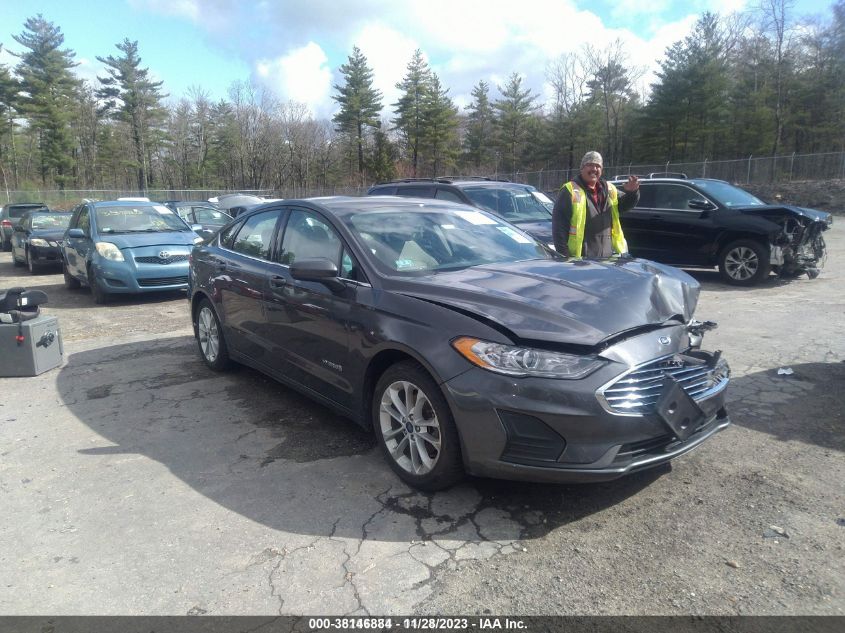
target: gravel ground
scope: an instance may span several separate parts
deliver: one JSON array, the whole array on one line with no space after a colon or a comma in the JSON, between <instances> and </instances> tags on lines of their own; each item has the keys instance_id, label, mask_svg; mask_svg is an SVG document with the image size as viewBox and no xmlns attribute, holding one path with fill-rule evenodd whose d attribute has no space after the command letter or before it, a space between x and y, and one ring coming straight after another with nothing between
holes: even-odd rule
<instances>
[{"instance_id":1,"label":"gravel ground","mask_svg":"<svg viewBox=\"0 0 845 633\"><path fill-rule=\"evenodd\" d=\"M65 366L34 378L0 380L0 502L16 520L0 530L0 614L185 614L419 613L486 614L842 614L845 609L845 336L845 224L828 231L828 267L819 279L776 280L748 290L724 286L714 271L694 272L704 287L696 317L720 322L705 338L705 349L722 349L734 372L728 400L733 426L669 466L605 484L574 486L535 485L475 479L442 494L419 494L400 485L383 463L370 435L249 369L214 376L204 368L194 348L185 298L179 293L121 300L95 307L88 290L64 290L60 273L30 274L0 253L0 286L39 287L50 295L46 313L59 316L66 352Z\"/></svg>"}]
</instances>

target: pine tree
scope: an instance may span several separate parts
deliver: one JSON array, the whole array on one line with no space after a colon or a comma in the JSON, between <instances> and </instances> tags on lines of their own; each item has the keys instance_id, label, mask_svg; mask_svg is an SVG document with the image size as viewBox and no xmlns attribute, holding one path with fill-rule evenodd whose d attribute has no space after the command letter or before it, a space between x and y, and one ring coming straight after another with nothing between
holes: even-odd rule
<instances>
[{"instance_id":1,"label":"pine tree","mask_svg":"<svg viewBox=\"0 0 845 633\"><path fill-rule=\"evenodd\" d=\"M458 146L457 131L457 110L448 94L448 89L443 88L437 75L432 73L430 89L426 95L424 109L424 119L422 143L425 154L431 163L431 176L436 177L446 171L454 169Z\"/></svg>"},{"instance_id":2,"label":"pine tree","mask_svg":"<svg viewBox=\"0 0 845 633\"><path fill-rule=\"evenodd\" d=\"M341 65L340 72L345 80L342 86L336 83L333 87L337 94L331 97L340 105L340 110L333 118L337 131L345 134L354 140L357 151L359 183L363 183L365 162L363 147L366 128L379 128L379 116L382 106L382 93L373 87L373 73L369 66L366 58L356 45L348 59L348 63Z\"/></svg>"},{"instance_id":3,"label":"pine tree","mask_svg":"<svg viewBox=\"0 0 845 633\"><path fill-rule=\"evenodd\" d=\"M39 15L26 19L23 32L13 38L29 51L15 55L21 59L15 70L21 81L21 111L30 121L38 136L41 160L40 169L42 182L46 184L51 177L62 190L71 179L73 146L70 119L80 82L70 70L78 64L72 60L75 55L72 51L60 48L65 41L61 29Z\"/></svg>"},{"instance_id":4,"label":"pine tree","mask_svg":"<svg viewBox=\"0 0 845 633\"><path fill-rule=\"evenodd\" d=\"M98 60L106 65L107 77L97 77L103 88L96 91L99 98L106 100L105 112L116 119L129 126L136 163L138 189L142 192L146 190L151 180L148 168L150 148L156 126L163 121L166 114L160 103L166 95L159 92L163 82L152 81L149 76L149 69L141 67L141 59L138 53L138 43L125 38L122 43L116 45L122 56L97 57Z\"/></svg>"},{"instance_id":5,"label":"pine tree","mask_svg":"<svg viewBox=\"0 0 845 633\"><path fill-rule=\"evenodd\" d=\"M407 72L404 79L395 86L403 92L397 103L393 104L396 117L393 122L402 136L406 150L410 154L413 177L417 175L420 153L425 132L425 104L431 89L432 73L420 49L416 49L407 67Z\"/></svg>"},{"instance_id":6,"label":"pine tree","mask_svg":"<svg viewBox=\"0 0 845 633\"><path fill-rule=\"evenodd\" d=\"M382 128L378 127L375 131L374 136L373 151L368 165L368 169L374 181L381 182L392 180L396 174L395 163L397 156L396 148Z\"/></svg>"},{"instance_id":7,"label":"pine tree","mask_svg":"<svg viewBox=\"0 0 845 633\"><path fill-rule=\"evenodd\" d=\"M528 123L532 113L534 97L531 93L530 88L522 89L522 79L515 71L510 77L504 88L498 87L503 98L493 102L493 109L495 113L495 123L499 146L511 172L517 171L517 161L523 151L528 131Z\"/></svg>"},{"instance_id":8,"label":"pine tree","mask_svg":"<svg viewBox=\"0 0 845 633\"><path fill-rule=\"evenodd\" d=\"M16 187L18 179L17 172L17 157L15 141L15 122L20 86L17 81L11 74L5 65L0 64L0 168L2 172L3 186L8 190L9 186Z\"/></svg>"},{"instance_id":9,"label":"pine tree","mask_svg":"<svg viewBox=\"0 0 845 633\"><path fill-rule=\"evenodd\" d=\"M467 161L477 169L489 163L492 157L493 127L494 114L489 99L489 85L481 79L473 88L471 94L474 99L468 107L468 118L466 134L464 140L464 151Z\"/></svg>"}]
</instances>

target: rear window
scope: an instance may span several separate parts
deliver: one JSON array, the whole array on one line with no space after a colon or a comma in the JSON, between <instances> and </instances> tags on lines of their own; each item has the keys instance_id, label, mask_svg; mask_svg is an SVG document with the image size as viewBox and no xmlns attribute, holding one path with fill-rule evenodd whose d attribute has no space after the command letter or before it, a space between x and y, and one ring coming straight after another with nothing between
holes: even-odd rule
<instances>
[{"instance_id":1,"label":"rear window","mask_svg":"<svg viewBox=\"0 0 845 633\"><path fill-rule=\"evenodd\" d=\"M20 218L28 211L49 211L48 207L45 205L10 205L8 208L8 216L14 218Z\"/></svg>"}]
</instances>

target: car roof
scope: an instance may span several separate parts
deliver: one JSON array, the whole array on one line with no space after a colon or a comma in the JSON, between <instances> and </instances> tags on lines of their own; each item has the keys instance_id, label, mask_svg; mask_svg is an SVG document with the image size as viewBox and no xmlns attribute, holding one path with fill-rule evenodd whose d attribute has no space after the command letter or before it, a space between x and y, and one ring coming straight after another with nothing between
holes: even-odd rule
<instances>
[{"instance_id":1,"label":"car roof","mask_svg":"<svg viewBox=\"0 0 845 633\"><path fill-rule=\"evenodd\" d=\"M144 207L161 206L164 204L157 202L136 200L132 201L128 200L114 200L110 201L98 201L88 203L96 208L101 207Z\"/></svg>"},{"instance_id":2,"label":"car roof","mask_svg":"<svg viewBox=\"0 0 845 633\"><path fill-rule=\"evenodd\" d=\"M449 201L430 198L418 198L395 196L367 196L363 197L341 196L329 196L295 200L284 200L285 204L309 206L314 206L325 210L338 217L343 217L367 211L375 211L385 209L406 211L423 210L450 209L477 210L464 204ZM269 203L264 205L259 205L249 210L251 214L269 207L275 203Z\"/></svg>"},{"instance_id":3,"label":"car roof","mask_svg":"<svg viewBox=\"0 0 845 633\"><path fill-rule=\"evenodd\" d=\"M466 186L475 186L495 188L535 188L531 185L504 180L493 179L486 177L456 177L454 178L411 178L378 183L372 187L392 186L412 186L418 184L441 184L452 185L462 188Z\"/></svg>"}]
</instances>

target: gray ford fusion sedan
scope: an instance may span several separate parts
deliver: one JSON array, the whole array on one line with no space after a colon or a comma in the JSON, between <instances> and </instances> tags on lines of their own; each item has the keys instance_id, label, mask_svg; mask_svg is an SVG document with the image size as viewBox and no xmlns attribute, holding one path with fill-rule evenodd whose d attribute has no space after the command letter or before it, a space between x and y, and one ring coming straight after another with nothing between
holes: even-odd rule
<instances>
[{"instance_id":1,"label":"gray ford fusion sedan","mask_svg":"<svg viewBox=\"0 0 845 633\"><path fill-rule=\"evenodd\" d=\"M254 367L372 430L391 468L408 484L429 491L454 485L464 474L547 482L601 481L664 463L692 449L729 424L724 402L730 371L722 355L701 350L703 332L714 325L693 320L700 285L683 271L648 261L626 258L597 261L564 259L497 216L475 208L442 201L391 197L284 200L262 205L237 218L207 243L194 247L190 267L191 315L200 353L210 369L221 371L233 361Z\"/></svg>"}]
</instances>

